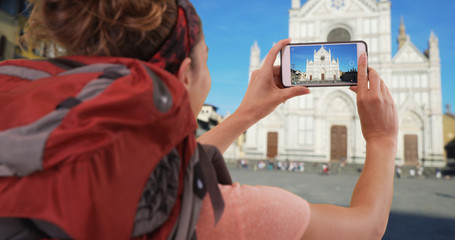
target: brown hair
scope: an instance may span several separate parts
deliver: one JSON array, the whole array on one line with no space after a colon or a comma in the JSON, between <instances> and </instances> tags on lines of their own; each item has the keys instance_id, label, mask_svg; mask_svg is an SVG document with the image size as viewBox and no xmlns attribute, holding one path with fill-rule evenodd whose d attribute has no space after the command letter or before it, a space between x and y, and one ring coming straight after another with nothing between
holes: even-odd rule
<instances>
[{"instance_id":1,"label":"brown hair","mask_svg":"<svg viewBox=\"0 0 455 240\"><path fill-rule=\"evenodd\" d=\"M45 0L30 0L33 5L33 9L22 41L29 48L33 48L43 43L49 47L53 42L64 49L68 55L116 56L136 58L147 61L160 47L174 26L177 18L177 8L175 0Z\"/></svg>"}]
</instances>

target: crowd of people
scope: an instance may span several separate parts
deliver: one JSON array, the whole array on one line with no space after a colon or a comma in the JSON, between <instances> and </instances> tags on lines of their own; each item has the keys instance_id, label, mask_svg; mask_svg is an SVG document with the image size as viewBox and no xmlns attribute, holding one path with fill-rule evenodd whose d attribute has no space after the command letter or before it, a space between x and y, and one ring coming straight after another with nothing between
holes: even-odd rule
<instances>
[{"instance_id":1,"label":"crowd of people","mask_svg":"<svg viewBox=\"0 0 455 240\"><path fill-rule=\"evenodd\" d=\"M254 170L276 170L292 172L305 172L305 162L301 161L289 161L287 158L285 161L271 160L262 160L256 161L250 165L248 160L244 159L239 159L237 162L237 168L241 168L246 169L252 168ZM322 170L321 175L329 175L329 163L322 163ZM318 165L316 162L314 165Z\"/></svg>"},{"instance_id":2,"label":"crowd of people","mask_svg":"<svg viewBox=\"0 0 455 240\"><path fill-rule=\"evenodd\" d=\"M237 168L250 169L255 170L276 170L288 172L305 172L305 162L301 161L290 161L287 159L283 161L277 160L263 160L255 161L251 163L246 159L239 159L237 162ZM414 178L418 179L425 178L429 178L433 177L437 179L442 179L443 175L441 169L435 168L433 172L432 170L425 172L425 168L420 164L416 166L401 167L397 165L395 168L396 179L405 178ZM329 175L330 167L330 163L323 162L322 164L317 163L313 163L312 172L316 171L321 175ZM347 165L345 161L340 162L340 167L344 167ZM359 168L357 172L363 171Z\"/></svg>"}]
</instances>

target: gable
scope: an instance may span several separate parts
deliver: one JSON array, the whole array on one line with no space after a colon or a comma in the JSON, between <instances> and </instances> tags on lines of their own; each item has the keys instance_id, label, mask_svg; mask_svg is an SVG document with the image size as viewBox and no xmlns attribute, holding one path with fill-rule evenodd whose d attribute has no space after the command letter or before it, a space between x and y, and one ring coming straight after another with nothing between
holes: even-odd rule
<instances>
[{"instance_id":1,"label":"gable","mask_svg":"<svg viewBox=\"0 0 455 240\"><path fill-rule=\"evenodd\" d=\"M378 12L379 9L376 0L307 0L298 12L298 17L304 17L339 14L354 13L367 13Z\"/></svg>"},{"instance_id":2,"label":"gable","mask_svg":"<svg viewBox=\"0 0 455 240\"><path fill-rule=\"evenodd\" d=\"M329 54L329 53L322 45L321 48L316 52L315 56L321 56L323 55L328 56Z\"/></svg>"},{"instance_id":3,"label":"gable","mask_svg":"<svg viewBox=\"0 0 455 240\"><path fill-rule=\"evenodd\" d=\"M320 5L316 7L313 13L314 14L309 14L312 15L317 16L315 15L321 16L330 14L331 12L329 8L328 9L326 4L320 4Z\"/></svg>"},{"instance_id":4,"label":"gable","mask_svg":"<svg viewBox=\"0 0 455 240\"><path fill-rule=\"evenodd\" d=\"M408 40L399 50L392 60L393 63L424 63L428 62L428 60L417 48L417 47Z\"/></svg>"},{"instance_id":5,"label":"gable","mask_svg":"<svg viewBox=\"0 0 455 240\"><path fill-rule=\"evenodd\" d=\"M348 5L347 12L355 13L353 12L362 12L366 10L355 1L352 1L350 5L349 7Z\"/></svg>"}]
</instances>

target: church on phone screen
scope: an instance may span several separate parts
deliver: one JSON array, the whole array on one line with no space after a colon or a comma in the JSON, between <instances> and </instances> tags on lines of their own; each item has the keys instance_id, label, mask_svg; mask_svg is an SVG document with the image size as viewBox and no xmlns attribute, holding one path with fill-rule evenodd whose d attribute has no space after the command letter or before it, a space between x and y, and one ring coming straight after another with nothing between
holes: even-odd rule
<instances>
[{"instance_id":1,"label":"church on phone screen","mask_svg":"<svg viewBox=\"0 0 455 240\"><path fill-rule=\"evenodd\" d=\"M428 33L428 49L422 52L413 44L406 32L403 18L399 26L391 26L391 0L308 0L303 3L299 0L292 0L292 8L289 12L289 34L294 43L323 42L334 42L356 40L363 40L368 44L369 65L378 71L390 89L398 109L400 127L398 149L396 160L397 165L419 165L438 167L444 166L443 146L441 76L441 69L438 39L434 33ZM359 119L356 109L356 95L346 87L311 88L312 94L292 99L281 105L271 114L247 130L241 150L237 155L246 159L270 159L295 161L363 163L366 150ZM264 60L260 58L260 50L256 42L251 48L250 73L261 66ZM392 54L392 41L398 41L398 51ZM392 31L399 31L398 39L391 39Z\"/></svg>"},{"instance_id":2,"label":"church on phone screen","mask_svg":"<svg viewBox=\"0 0 455 240\"><path fill-rule=\"evenodd\" d=\"M302 76L304 76L303 81L309 81L318 80L322 81L327 80L335 80L340 78L339 60L332 57L331 49L325 49L323 45L318 51L314 51L313 59L307 60L306 67L306 74ZM327 74L327 77L325 76Z\"/></svg>"}]
</instances>

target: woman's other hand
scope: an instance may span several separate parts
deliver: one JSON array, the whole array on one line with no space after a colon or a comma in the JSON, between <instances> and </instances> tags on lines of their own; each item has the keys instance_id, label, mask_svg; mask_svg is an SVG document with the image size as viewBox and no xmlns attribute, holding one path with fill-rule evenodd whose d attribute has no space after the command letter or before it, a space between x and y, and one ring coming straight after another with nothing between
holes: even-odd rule
<instances>
[{"instance_id":1,"label":"woman's other hand","mask_svg":"<svg viewBox=\"0 0 455 240\"><path fill-rule=\"evenodd\" d=\"M298 86L287 88L283 88L281 81L281 71L280 66L272 66L278 54L283 47L290 43L290 39L280 41L271 49L267 55L263 65L260 69L256 70L252 73L247 91L240 105L237 110L239 112L251 116L251 120L255 123L269 114L280 104L293 97L304 95L310 93L310 91L307 87Z\"/></svg>"},{"instance_id":2,"label":"woman's other hand","mask_svg":"<svg viewBox=\"0 0 455 240\"><path fill-rule=\"evenodd\" d=\"M397 110L392 97L386 85L377 72L372 68L367 69L367 58L365 52L359 59L358 85L350 89L357 93L357 101L358 111L362 128L363 135L367 143L373 141L378 141L391 140L396 141L398 133L398 117Z\"/></svg>"}]
</instances>

